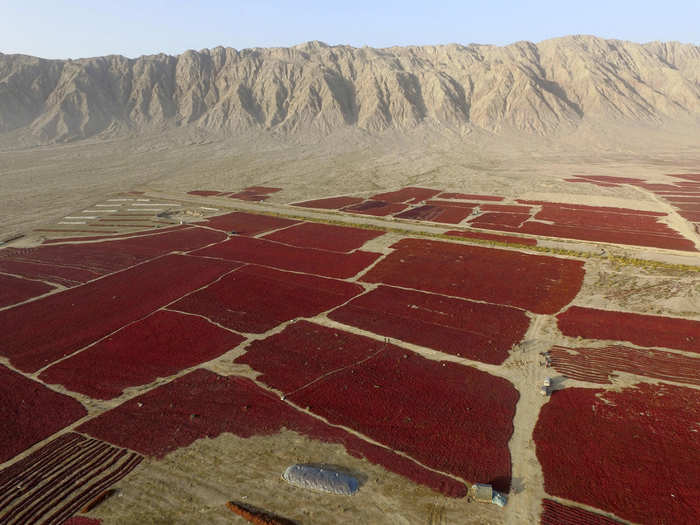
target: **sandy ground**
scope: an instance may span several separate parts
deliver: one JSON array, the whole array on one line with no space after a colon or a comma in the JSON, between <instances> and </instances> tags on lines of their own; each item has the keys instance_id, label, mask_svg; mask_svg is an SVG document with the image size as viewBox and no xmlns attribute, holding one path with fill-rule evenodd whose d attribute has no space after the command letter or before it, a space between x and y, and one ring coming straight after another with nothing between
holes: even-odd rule
<instances>
[{"instance_id":1,"label":"sandy ground","mask_svg":"<svg viewBox=\"0 0 700 525\"><path fill-rule=\"evenodd\" d=\"M179 144L127 141L1 152L0 157L0 236L54 223L61 217L119 190L142 189L155 196L180 196L192 189L238 190L251 184L282 187L266 204L191 199L195 203L224 203L229 206L337 218L337 214L288 208L285 203L335 195L361 194L411 185L522 198L556 197L558 201L659 210L659 204L651 195L626 188L604 188L560 181L573 174L636 176L662 181L664 172L700 171L700 152L678 154L662 151L647 155L613 152L597 157L585 152L497 147L492 144L443 144L418 147L414 139L398 139L376 144L338 140L330 154L328 145L283 145L272 142ZM446 498L345 452L341 446L321 443L287 431L275 436L241 439L231 435L201 440L158 461L147 461L118 485L119 493L90 513L108 523L205 523L243 522L224 507L226 500L239 500L304 523L480 524L537 523L544 494L543 478L531 436L540 408L548 400L538 393L542 379L553 371L543 369L540 353L554 344L576 343L558 333L554 316L534 316L530 331L500 368L444 354L413 344L391 341L431 359L447 359L484 370L512 381L520 393L510 446L513 465L513 487L506 508ZM607 256L586 258L586 278L575 304L700 319L700 272L620 265ZM357 496L346 498L306 492L289 486L279 477L286 466L296 462L322 462L336 464L357 473L365 482ZM618 249L619 253L666 261L700 265L700 257L643 249ZM239 348L206 365L220 374L251 373L230 365ZM153 384L130 390L117 400L87 406L93 414L157 385ZM387 254L396 235L387 235L367 244L366 249ZM401 228L440 233L446 228L417 226L401 222ZM592 385L554 376L555 387ZM354 221L391 226L393 221L362 217ZM617 378L613 389L640 379L624 375ZM561 245L593 252L591 247L562 241ZM314 321L340 327L321 314ZM361 330L343 326L347 330L370 336Z\"/></svg>"},{"instance_id":2,"label":"sandy ground","mask_svg":"<svg viewBox=\"0 0 700 525\"><path fill-rule=\"evenodd\" d=\"M664 142L655 149L643 142L635 152L618 148L602 149L595 155L585 148L536 139L529 142L491 137L437 137L418 130L409 135L374 137L338 134L318 143L288 143L266 136L230 141L198 140L170 136L141 138L0 151L0 236L45 225L105 197L107 193L142 187L165 192L184 192L195 189L237 190L249 185L279 186L284 190L273 195L270 202L285 203L327 196L372 192L409 185L519 197L553 194L563 202L595 198L609 204L621 199L629 206L647 209L658 205L653 196L626 188L606 188L583 184L566 184L561 179L577 174L586 174L645 177L651 180L664 180L663 173L700 170L700 153L698 149L680 149Z\"/></svg>"}]
</instances>

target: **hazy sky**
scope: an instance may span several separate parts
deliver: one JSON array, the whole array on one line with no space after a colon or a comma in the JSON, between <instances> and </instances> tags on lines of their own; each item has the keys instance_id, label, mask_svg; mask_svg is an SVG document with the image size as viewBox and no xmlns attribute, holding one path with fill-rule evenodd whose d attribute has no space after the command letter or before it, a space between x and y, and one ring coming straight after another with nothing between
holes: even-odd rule
<instances>
[{"instance_id":1,"label":"hazy sky","mask_svg":"<svg viewBox=\"0 0 700 525\"><path fill-rule=\"evenodd\" d=\"M50 58L73 58L111 54L122 54L130 57L161 52L176 54L188 49L199 49L223 45L239 49L251 47L288 46L311 40L320 40L330 44L382 47L394 45L462 43L506 44L520 40L538 41L568 34L587 34L634 41L671 40L700 44L700 0L587 0L583 1L567 0L461 0L344 1L278 0L145 0L137 1L79 0L75 1L47 0L0 0L0 53L21 53Z\"/></svg>"}]
</instances>

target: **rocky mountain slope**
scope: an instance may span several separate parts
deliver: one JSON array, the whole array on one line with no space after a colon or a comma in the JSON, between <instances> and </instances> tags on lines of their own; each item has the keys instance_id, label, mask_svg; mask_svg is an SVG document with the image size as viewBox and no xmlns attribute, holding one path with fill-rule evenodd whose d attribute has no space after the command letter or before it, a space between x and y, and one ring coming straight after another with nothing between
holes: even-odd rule
<instances>
[{"instance_id":1,"label":"rocky mountain slope","mask_svg":"<svg viewBox=\"0 0 700 525\"><path fill-rule=\"evenodd\" d=\"M572 36L537 43L521 42L503 47L470 44L377 49L334 46L311 42L290 48L275 48L238 50L220 47L174 56L158 55L129 59L119 55L75 60L48 60L21 55L0 55L0 134L22 136L39 143L64 142L96 136L115 136L187 126L221 134L241 134L253 129L272 130L282 135L308 133L324 135L340 128L355 128L372 133L387 130L403 131L425 124L467 132L478 128L495 134L517 132L548 136L574 129L585 123L640 123L654 127L677 122L700 128L700 47L676 42L640 44L585 36Z\"/></svg>"}]
</instances>

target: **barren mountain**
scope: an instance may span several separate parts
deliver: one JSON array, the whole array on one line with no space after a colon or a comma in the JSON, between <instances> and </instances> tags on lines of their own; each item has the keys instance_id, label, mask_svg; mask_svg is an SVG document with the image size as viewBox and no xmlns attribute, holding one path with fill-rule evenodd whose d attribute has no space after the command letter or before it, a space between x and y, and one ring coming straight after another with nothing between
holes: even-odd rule
<instances>
[{"instance_id":1,"label":"barren mountain","mask_svg":"<svg viewBox=\"0 0 700 525\"><path fill-rule=\"evenodd\" d=\"M28 56L0 54L0 132L39 143L63 142L95 136L116 136L185 126L235 136L252 129L271 130L281 134L313 133L322 135L346 127L368 131L407 130L424 123L464 133L476 128L499 134L514 131L546 136L578 128L583 123L599 124L635 122L654 127L667 123L700 124L700 47L676 42L642 44L584 36L573 36L536 43L520 42L503 47L470 44L377 49L334 46L311 42L290 48L236 49L219 47L210 50L188 51L178 56L156 55L130 59L118 55L74 60L47 60Z\"/></svg>"}]
</instances>

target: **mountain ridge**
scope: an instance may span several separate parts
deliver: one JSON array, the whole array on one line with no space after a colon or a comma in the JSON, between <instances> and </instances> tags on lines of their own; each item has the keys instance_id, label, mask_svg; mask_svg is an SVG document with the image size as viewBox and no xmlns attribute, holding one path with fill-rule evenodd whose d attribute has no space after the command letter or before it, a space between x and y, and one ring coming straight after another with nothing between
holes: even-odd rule
<instances>
[{"instance_id":1,"label":"mountain ridge","mask_svg":"<svg viewBox=\"0 0 700 525\"><path fill-rule=\"evenodd\" d=\"M323 136L345 127L373 134L390 130L405 131L427 124L466 133L477 130L491 134L558 135L590 123L605 127L608 123L659 127L672 122L700 128L700 46L675 42L638 43L578 35L532 43L523 41L504 46L450 44L438 46L410 46L383 48L331 46L315 40L287 48L256 48L240 50L221 47L196 51L190 50L176 56L161 54L130 58L117 55L69 60L42 59L25 55L0 55L0 135L12 134L39 145L191 127L221 135L240 135L252 131L271 131L284 136Z\"/></svg>"}]
</instances>

